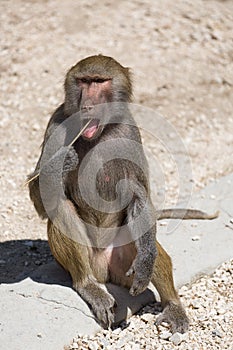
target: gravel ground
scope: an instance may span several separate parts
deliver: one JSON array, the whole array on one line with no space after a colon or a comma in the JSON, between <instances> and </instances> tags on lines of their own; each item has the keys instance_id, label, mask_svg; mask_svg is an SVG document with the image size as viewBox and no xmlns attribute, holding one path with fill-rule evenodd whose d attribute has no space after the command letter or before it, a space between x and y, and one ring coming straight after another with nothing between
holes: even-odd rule
<instances>
[{"instance_id":1,"label":"gravel ground","mask_svg":"<svg viewBox=\"0 0 233 350\"><path fill-rule=\"evenodd\" d=\"M188 314L191 320L190 330L185 334L176 333L172 335L169 331L165 324L156 328L155 323L156 317L155 312L156 308L152 306L146 306L139 314L131 317L128 324L123 329L119 328L112 331L105 330L99 333L94 337L81 336L74 339L72 344L64 349L69 350L78 349L101 350L99 349L114 350L122 349L127 350L139 350L143 349L152 350L168 350L180 347L179 350L200 349L232 349L233 331L232 327L233 321L233 315L232 311L233 305L233 260L224 264L216 270L212 277L203 277L189 288L185 286L180 289L179 293L186 308Z\"/></svg>"},{"instance_id":2,"label":"gravel ground","mask_svg":"<svg viewBox=\"0 0 233 350\"><path fill-rule=\"evenodd\" d=\"M135 89L134 94L135 102L157 110L171 122L183 139L192 162L192 173L188 175L195 192L213 180L233 171L232 153L233 139L233 1L191 0L138 1L84 0L63 2L56 0L1 0L0 5L0 100L0 134L1 144L0 181L1 195L0 210L1 250L5 250L4 259L0 260L0 268L4 270L5 262L10 269L6 274L15 275L14 270L19 266L23 266L25 257L21 249L16 249L19 240L46 240L46 226L37 217L28 197L28 190L22 187L26 176L33 169L39 154L39 148L50 113L63 101L63 87L64 75L71 65L87 55L101 53L113 56L124 65L132 68ZM187 305L193 323L187 340L179 345L188 349L216 349L231 348L233 340L230 307L232 287L232 263L217 270L214 278L205 278L193 285L191 289L181 289L182 299ZM135 316L129 326L119 333L106 333L105 340L114 339L113 349L120 340L130 348L130 340L140 339L139 348L143 348L143 341L158 344L161 348L169 349L173 346L165 340L157 340L161 336L153 325L154 319L145 322L142 316ZM165 168L167 200L170 204L175 200L179 187L176 173L163 148L147 135L144 135L145 142ZM47 262L39 257L27 261L27 268L36 268L38 261ZM9 245L14 248L14 256L8 256ZM190 306L190 300L195 301L195 306Z\"/></svg>"}]
</instances>

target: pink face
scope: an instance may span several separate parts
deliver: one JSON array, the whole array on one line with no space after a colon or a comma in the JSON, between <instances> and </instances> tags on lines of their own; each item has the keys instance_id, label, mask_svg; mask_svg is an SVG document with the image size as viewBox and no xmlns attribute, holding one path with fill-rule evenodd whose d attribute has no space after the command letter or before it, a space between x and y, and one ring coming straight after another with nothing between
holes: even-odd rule
<instances>
[{"instance_id":1,"label":"pink face","mask_svg":"<svg viewBox=\"0 0 233 350\"><path fill-rule=\"evenodd\" d=\"M111 102L112 100L112 80L108 78L105 79L97 77L87 77L83 78L78 78L77 83L80 88L82 92L81 95L80 110L83 112L88 114L88 117L92 119L88 126L82 134L84 138L91 140L97 137L99 129L99 120L92 117L92 110L96 105Z\"/></svg>"}]
</instances>

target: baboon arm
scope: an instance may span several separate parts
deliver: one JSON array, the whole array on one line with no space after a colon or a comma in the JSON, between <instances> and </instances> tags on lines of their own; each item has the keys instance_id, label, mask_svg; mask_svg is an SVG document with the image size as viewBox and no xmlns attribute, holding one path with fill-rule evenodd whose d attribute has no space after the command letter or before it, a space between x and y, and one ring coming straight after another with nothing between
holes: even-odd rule
<instances>
[{"instance_id":1,"label":"baboon arm","mask_svg":"<svg viewBox=\"0 0 233 350\"><path fill-rule=\"evenodd\" d=\"M132 237L135 242L136 247L138 252L145 252L149 253L151 248L154 247L154 244L156 236L156 222L154 212L154 208L143 185L139 183L133 185L133 198L130 204L127 209L127 218L128 226L131 232Z\"/></svg>"},{"instance_id":2,"label":"baboon arm","mask_svg":"<svg viewBox=\"0 0 233 350\"><path fill-rule=\"evenodd\" d=\"M63 107L63 103L53 114L50 120L46 130L45 133L40 156L36 166L34 172L30 174L27 178L29 189L29 191L30 197L32 201L39 216L43 219L44 219L48 218L48 214L46 212L41 195L40 186L40 179L39 175L41 170L42 164L42 160L46 158L44 155L45 147L49 138L57 127L61 124L64 119ZM32 179L36 176L38 176L34 179Z\"/></svg>"},{"instance_id":3,"label":"baboon arm","mask_svg":"<svg viewBox=\"0 0 233 350\"><path fill-rule=\"evenodd\" d=\"M32 178L36 172L39 172L39 176L35 179L29 182L29 188L30 196L39 215L43 218L53 217L60 201L65 199L65 184L68 173L72 171L77 167L78 163L78 156L76 152L72 146L68 147L62 147L40 168L40 161L39 161L35 171L30 177Z\"/></svg>"},{"instance_id":4,"label":"baboon arm","mask_svg":"<svg viewBox=\"0 0 233 350\"><path fill-rule=\"evenodd\" d=\"M154 209L147 195L145 188L141 185L137 184L134 189L133 199L127 210L127 214L128 226L130 230L133 241L134 240L137 251L136 257L131 267L126 275L129 276L134 273L134 280L130 292L132 295L136 295L144 291L147 287L150 281L153 271L154 264L157 253L155 244L156 236L156 225L155 218L153 214Z\"/></svg>"},{"instance_id":5,"label":"baboon arm","mask_svg":"<svg viewBox=\"0 0 233 350\"><path fill-rule=\"evenodd\" d=\"M39 216L43 219L49 218L44 207L40 192L39 185L39 177L37 177L37 178L29 182L29 193L30 197ZM34 172L31 176L28 177L28 179L32 178L34 176Z\"/></svg>"}]
</instances>

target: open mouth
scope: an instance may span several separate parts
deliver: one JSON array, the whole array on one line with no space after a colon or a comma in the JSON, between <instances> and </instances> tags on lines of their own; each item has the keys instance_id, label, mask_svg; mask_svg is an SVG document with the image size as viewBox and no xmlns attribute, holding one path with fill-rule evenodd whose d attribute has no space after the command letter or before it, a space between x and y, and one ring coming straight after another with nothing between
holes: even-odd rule
<instances>
[{"instance_id":1,"label":"open mouth","mask_svg":"<svg viewBox=\"0 0 233 350\"><path fill-rule=\"evenodd\" d=\"M83 136L88 139L92 139L97 133L99 128L99 120L97 119L92 119L85 130L83 131L82 136ZM89 120L85 120L85 125L86 123Z\"/></svg>"}]
</instances>

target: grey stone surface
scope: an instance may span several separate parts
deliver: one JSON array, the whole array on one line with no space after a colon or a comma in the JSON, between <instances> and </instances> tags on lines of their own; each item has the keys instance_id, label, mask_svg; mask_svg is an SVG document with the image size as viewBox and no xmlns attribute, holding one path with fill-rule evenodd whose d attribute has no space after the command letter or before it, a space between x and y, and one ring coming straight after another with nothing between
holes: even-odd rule
<instances>
[{"instance_id":1,"label":"grey stone surface","mask_svg":"<svg viewBox=\"0 0 233 350\"><path fill-rule=\"evenodd\" d=\"M55 262L40 267L27 279L23 274L18 283L0 285L0 343L2 349L20 350L25 349L42 350L46 349L53 350L63 349L64 345L69 343L76 334L93 334L101 328L96 322L88 307L80 297L72 290L69 276ZM189 206L211 212L220 209L220 214L217 219L209 221L192 220L188 221L172 220L165 220L158 225L158 238L172 257L173 261L176 285L180 286L191 281L201 274L212 272L221 262L233 257L233 224L231 220L233 216L233 173L212 184L196 195L191 202ZM136 311L142 306L149 302L154 300L154 294L149 290L137 298L131 297L125 289L109 285L109 289L118 301L118 305L116 321L123 319ZM53 283L51 285L51 275Z\"/></svg>"},{"instance_id":2,"label":"grey stone surface","mask_svg":"<svg viewBox=\"0 0 233 350\"><path fill-rule=\"evenodd\" d=\"M1 284L0 289L0 343L3 349L8 348L14 350L22 350L22 344L25 349L41 350L44 349L54 350L63 349L64 344L69 344L73 337L77 334L92 334L97 332L100 328L88 306L71 287L71 283L69 275L55 262L39 267L29 278L24 278L22 274L22 282L10 284ZM117 323L129 317L146 304L154 301L155 297L151 290L147 289L144 293L135 298L129 295L128 290L108 283L107 288L114 297L117 303L115 322ZM51 276L54 284L51 284Z\"/></svg>"},{"instance_id":3,"label":"grey stone surface","mask_svg":"<svg viewBox=\"0 0 233 350\"><path fill-rule=\"evenodd\" d=\"M205 188L193 197L190 203L189 207L203 210L209 213L213 213L219 209L219 218L212 220L163 220L167 225L158 227L158 239L163 245L172 257L174 269L175 281L177 287L190 282L205 273L211 273L220 263L233 257L233 223L230 222L233 217L233 174L230 174Z\"/></svg>"},{"instance_id":4,"label":"grey stone surface","mask_svg":"<svg viewBox=\"0 0 233 350\"><path fill-rule=\"evenodd\" d=\"M1 309L0 324L1 322L0 342L3 349L10 349L14 350L31 349L36 350L48 349L55 350L62 349L65 344L69 343L72 338L77 331L88 334L98 331L99 327L91 315L87 306L70 288L57 285L48 285L41 283L34 282L29 277L21 282L10 285L1 285L0 293L1 297Z\"/></svg>"}]
</instances>

